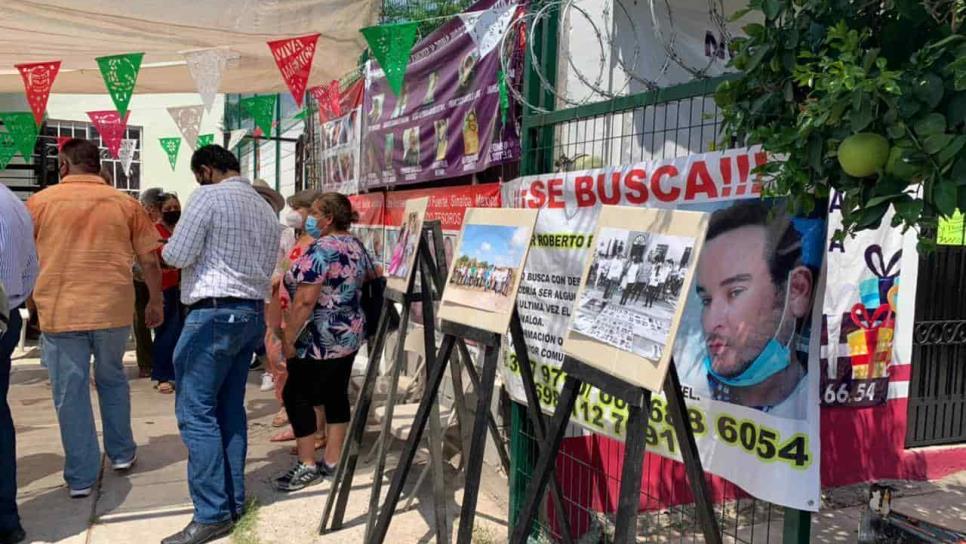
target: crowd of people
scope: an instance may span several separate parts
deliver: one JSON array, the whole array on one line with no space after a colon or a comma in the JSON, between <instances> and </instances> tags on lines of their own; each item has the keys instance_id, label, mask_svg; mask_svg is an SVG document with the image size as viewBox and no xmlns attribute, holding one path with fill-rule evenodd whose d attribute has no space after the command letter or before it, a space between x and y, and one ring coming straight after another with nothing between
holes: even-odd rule
<instances>
[{"instance_id":1,"label":"crowd of people","mask_svg":"<svg viewBox=\"0 0 966 544\"><path fill-rule=\"evenodd\" d=\"M616 293L620 293L619 305L624 306L628 303L638 304L643 297L643 307L650 308L657 302L664 302L678 297L685 273L671 259L664 259L651 255L646 258L642 255L636 255L630 258L624 255L621 248L609 253L602 250L592 264L588 275L589 279L588 283L603 292L603 300L610 301Z\"/></svg>"},{"instance_id":2,"label":"crowd of people","mask_svg":"<svg viewBox=\"0 0 966 544\"><path fill-rule=\"evenodd\" d=\"M498 267L492 264L480 263L471 261L459 264L455 267L450 283L464 287L476 288L506 296L509 292L513 277L513 269L509 267Z\"/></svg>"},{"instance_id":3,"label":"crowd of people","mask_svg":"<svg viewBox=\"0 0 966 544\"><path fill-rule=\"evenodd\" d=\"M97 390L103 429L103 446L113 470L123 473L134 468L139 452L132 433L130 388L122 362L132 332L136 342L140 377L154 379L158 393L175 396L175 414L188 457L188 486L195 510L190 525L161 541L165 544L199 544L230 534L245 505L244 471L248 442L244 396L252 360L266 361L266 389L273 388L282 406L273 423L284 428L273 440L296 439L296 463L274 481L279 490L292 491L314 484L333 472L341 453L349 417L348 383L354 357L364 339L362 284L381 273L360 242L347 231L356 217L347 196L306 190L288 199L289 211L279 220L286 201L264 183L253 183L241 176L237 158L221 146L207 145L193 152L190 167L199 185L183 213L177 194L146 190L139 201L112 187L102 175L98 145L80 138L65 142L59 154L60 183L42 190L23 203L0 183L0 428L0 544L12 544L26 539L17 510L15 431L7 398L12 354L23 326L18 309L31 300L39 318L41 359L48 373L64 451L64 476L70 498L89 497L96 484L102 458L89 394L92 384ZM325 446L320 460L315 451Z\"/></svg>"}]
</instances>

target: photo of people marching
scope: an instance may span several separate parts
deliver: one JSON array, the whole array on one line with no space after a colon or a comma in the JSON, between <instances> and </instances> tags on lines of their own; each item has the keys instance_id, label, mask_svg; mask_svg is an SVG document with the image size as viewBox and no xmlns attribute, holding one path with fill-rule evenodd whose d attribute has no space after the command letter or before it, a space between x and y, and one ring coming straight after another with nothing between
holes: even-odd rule
<instances>
[{"instance_id":1,"label":"photo of people marching","mask_svg":"<svg viewBox=\"0 0 966 544\"><path fill-rule=\"evenodd\" d=\"M601 229L595 254L586 279L586 287L578 304L573 330L624 350L653 359L660 357L668 334L675 304L679 298L693 250L693 241L689 238L607 228Z\"/></svg>"},{"instance_id":2,"label":"photo of people marching","mask_svg":"<svg viewBox=\"0 0 966 544\"><path fill-rule=\"evenodd\" d=\"M513 278L513 269L509 267L501 267L482 261L477 261L464 256L457 261L451 283L466 288L475 288L507 297Z\"/></svg>"}]
</instances>

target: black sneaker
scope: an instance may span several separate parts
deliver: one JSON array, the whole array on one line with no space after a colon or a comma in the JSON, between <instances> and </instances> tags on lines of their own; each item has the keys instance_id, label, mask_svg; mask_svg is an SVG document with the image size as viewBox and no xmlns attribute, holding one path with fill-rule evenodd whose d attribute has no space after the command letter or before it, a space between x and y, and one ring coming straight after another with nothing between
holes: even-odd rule
<instances>
[{"instance_id":1,"label":"black sneaker","mask_svg":"<svg viewBox=\"0 0 966 544\"><path fill-rule=\"evenodd\" d=\"M309 466L299 462L285 474L275 480L275 488L280 491L287 492L296 491L318 483L322 481L324 477L318 466Z\"/></svg>"},{"instance_id":2,"label":"black sneaker","mask_svg":"<svg viewBox=\"0 0 966 544\"><path fill-rule=\"evenodd\" d=\"M317 463L318 470L320 474L323 478L329 478L336 474L337 465L328 465L324 460Z\"/></svg>"}]
</instances>

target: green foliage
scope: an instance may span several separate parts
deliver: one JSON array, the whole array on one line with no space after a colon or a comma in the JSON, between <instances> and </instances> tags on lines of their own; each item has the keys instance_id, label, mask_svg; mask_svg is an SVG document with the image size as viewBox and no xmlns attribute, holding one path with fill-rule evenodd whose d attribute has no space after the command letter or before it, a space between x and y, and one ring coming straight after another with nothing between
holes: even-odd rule
<instances>
[{"instance_id":1,"label":"green foliage","mask_svg":"<svg viewBox=\"0 0 966 544\"><path fill-rule=\"evenodd\" d=\"M724 118L724 136L728 141L762 145L766 151L786 158L761 167L760 171L775 175L767 190L770 194L789 195L799 211L808 213L835 188L843 194L844 234L879 226L890 207L895 211L891 224L916 229L925 243L938 218L966 208L966 41L960 26L966 7L965 0L751 0L747 8L734 15L735 20L754 12L762 22L745 25L746 38L735 39L732 66L743 73L738 79L723 83L714 94ZM836 157L840 141L862 131L886 136L891 146L888 163L874 175L856 179L844 173Z\"/></svg>"}]
</instances>

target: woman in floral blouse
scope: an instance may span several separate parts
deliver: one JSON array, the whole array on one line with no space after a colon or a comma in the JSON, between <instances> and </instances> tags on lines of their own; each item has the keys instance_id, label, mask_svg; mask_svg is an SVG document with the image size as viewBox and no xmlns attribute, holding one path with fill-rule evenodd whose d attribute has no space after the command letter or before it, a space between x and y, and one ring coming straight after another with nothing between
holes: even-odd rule
<instances>
[{"instance_id":1,"label":"woman in floral blouse","mask_svg":"<svg viewBox=\"0 0 966 544\"><path fill-rule=\"evenodd\" d=\"M365 319L361 304L361 290L365 282L376 275L375 266L363 246L347 229L357 217L347 196L336 193L324 193L314 203L308 222L316 224L321 235L292 266L285 276L283 283L292 300L282 335L289 377L283 392L284 404L297 441L298 461L290 471L276 480L276 487L283 491L294 491L316 483L333 472L340 456L350 417L348 386L353 362L363 340ZM327 442L322 461L316 464L313 434L317 431L314 405L325 407Z\"/></svg>"}]
</instances>

